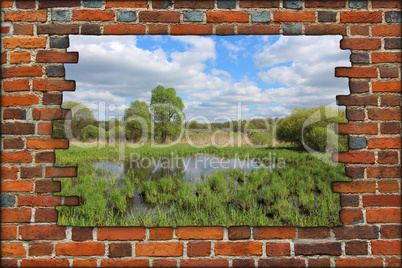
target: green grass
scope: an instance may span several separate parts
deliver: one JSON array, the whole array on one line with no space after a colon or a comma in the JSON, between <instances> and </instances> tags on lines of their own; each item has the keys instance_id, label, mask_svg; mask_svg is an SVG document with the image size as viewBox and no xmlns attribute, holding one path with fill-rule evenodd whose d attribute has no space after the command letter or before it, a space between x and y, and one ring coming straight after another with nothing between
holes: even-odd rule
<instances>
[{"instance_id":1,"label":"green grass","mask_svg":"<svg viewBox=\"0 0 402 268\"><path fill-rule=\"evenodd\" d=\"M191 156L199 152L207 153L226 158L245 157L265 159L266 165L270 159L282 157L286 160L286 168L260 169L245 173L238 169L220 170L206 176L194 186L187 184L179 177L162 178L151 182L142 182L136 177L134 172L130 172L123 176L121 180L116 180L113 174L103 169L93 170L90 162L101 161L118 161L118 150L113 147L83 149L73 146L69 149L56 151L57 166L78 165L78 178L61 178L62 190L59 195L80 197L80 207L59 207L59 225L88 226L189 226L193 225L211 226L215 225L226 226L242 225L257 226L333 226L340 225L339 216L340 205L338 194L332 193L332 182L349 180L344 174L344 165L338 165L334 167L324 163L306 152L296 150L290 146L282 146L276 149L255 149L248 147L227 147L223 148L209 147L198 149L185 144L180 144L173 147L155 149L148 145L135 149L127 149L125 153L128 160L130 153L137 153L142 156L153 157L169 156L173 153L182 156ZM154 208L150 213L138 212L134 215L127 215L126 209L135 209L133 193L134 189L138 191L143 202ZM104 178L96 179L95 172Z\"/></svg>"}]
</instances>

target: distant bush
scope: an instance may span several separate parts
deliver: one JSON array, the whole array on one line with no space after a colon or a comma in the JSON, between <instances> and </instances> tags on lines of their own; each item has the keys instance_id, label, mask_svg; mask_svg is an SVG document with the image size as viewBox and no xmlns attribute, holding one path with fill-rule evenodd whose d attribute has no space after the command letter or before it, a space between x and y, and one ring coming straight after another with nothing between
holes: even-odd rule
<instances>
[{"instance_id":1,"label":"distant bush","mask_svg":"<svg viewBox=\"0 0 402 268\"><path fill-rule=\"evenodd\" d=\"M66 138L66 135L64 129L62 128L55 127L53 130L53 132L52 137L57 138Z\"/></svg>"},{"instance_id":2,"label":"distant bush","mask_svg":"<svg viewBox=\"0 0 402 268\"><path fill-rule=\"evenodd\" d=\"M105 134L106 134L105 130L103 128L99 128L95 126L91 125L87 125L89 126L84 127L81 132L80 134L80 138L82 141L93 140L101 138L105 138Z\"/></svg>"},{"instance_id":3,"label":"distant bush","mask_svg":"<svg viewBox=\"0 0 402 268\"><path fill-rule=\"evenodd\" d=\"M334 131L334 123L346 123L347 121L344 110L322 106L317 106L311 108L295 109L292 114L280 122L276 130L277 138L282 141L296 144L301 147L303 146L302 141L302 135L304 135L304 142L310 147L319 151L336 151L337 148L331 148L336 146L336 139L338 139L338 144L339 150L347 150L347 138L337 135ZM327 133L328 135L329 143L328 144L330 148L326 148L327 142ZM303 124L306 124L303 132ZM329 129L327 132L327 125Z\"/></svg>"},{"instance_id":4,"label":"distant bush","mask_svg":"<svg viewBox=\"0 0 402 268\"><path fill-rule=\"evenodd\" d=\"M249 139L253 145L258 145L263 146L272 147L273 143L272 142L272 133L270 132L251 132L247 134L247 135Z\"/></svg>"}]
</instances>

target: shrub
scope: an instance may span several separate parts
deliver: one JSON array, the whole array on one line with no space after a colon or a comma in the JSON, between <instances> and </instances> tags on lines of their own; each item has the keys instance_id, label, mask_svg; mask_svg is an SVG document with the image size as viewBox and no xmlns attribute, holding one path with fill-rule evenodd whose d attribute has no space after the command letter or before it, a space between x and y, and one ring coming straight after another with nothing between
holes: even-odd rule
<instances>
[{"instance_id":1,"label":"shrub","mask_svg":"<svg viewBox=\"0 0 402 268\"><path fill-rule=\"evenodd\" d=\"M80 139L83 141L92 140L101 138L105 138L105 131L103 128L99 128L95 126L91 125L87 125L89 126L84 127L81 132L80 135Z\"/></svg>"}]
</instances>

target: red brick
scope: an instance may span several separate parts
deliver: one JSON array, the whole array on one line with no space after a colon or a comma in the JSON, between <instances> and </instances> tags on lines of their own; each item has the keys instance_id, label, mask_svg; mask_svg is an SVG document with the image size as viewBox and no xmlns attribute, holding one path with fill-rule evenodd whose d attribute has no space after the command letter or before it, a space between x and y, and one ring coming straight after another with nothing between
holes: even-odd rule
<instances>
[{"instance_id":1,"label":"red brick","mask_svg":"<svg viewBox=\"0 0 402 268\"><path fill-rule=\"evenodd\" d=\"M338 193L375 193L376 187L376 183L373 181L353 181L349 182L333 182L333 192Z\"/></svg>"},{"instance_id":2,"label":"red brick","mask_svg":"<svg viewBox=\"0 0 402 268\"><path fill-rule=\"evenodd\" d=\"M263 239L292 239L296 238L296 228L294 227L256 227L254 230L254 239L260 240Z\"/></svg>"},{"instance_id":3,"label":"red brick","mask_svg":"<svg viewBox=\"0 0 402 268\"><path fill-rule=\"evenodd\" d=\"M26 251L22 243L1 243L1 253L3 258L8 258L25 257L26 255Z\"/></svg>"},{"instance_id":4,"label":"red brick","mask_svg":"<svg viewBox=\"0 0 402 268\"><path fill-rule=\"evenodd\" d=\"M15 226L6 226L2 225L0 228L1 230L0 235L0 239L3 240L15 240L17 236L17 227Z\"/></svg>"},{"instance_id":5,"label":"red brick","mask_svg":"<svg viewBox=\"0 0 402 268\"><path fill-rule=\"evenodd\" d=\"M379 181L378 184L378 190L382 193L395 193L399 191L399 188L398 181Z\"/></svg>"},{"instance_id":6,"label":"red brick","mask_svg":"<svg viewBox=\"0 0 402 268\"><path fill-rule=\"evenodd\" d=\"M393 53L389 52L373 52L371 56L372 56L372 62L375 63L398 63L402 61L402 56L401 58L402 53L398 52Z\"/></svg>"},{"instance_id":7,"label":"red brick","mask_svg":"<svg viewBox=\"0 0 402 268\"><path fill-rule=\"evenodd\" d=\"M58 215L58 211L55 209L36 209L35 216L35 222L44 222L48 223L51 222L56 223L57 221Z\"/></svg>"},{"instance_id":8,"label":"red brick","mask_svg":"<svg viewBox=\"0 0 402 268\"><path fill-rule=\"evenodd\" d=\"M167 227L163 228L163 227L159 228L150 228L149 231L149 239L154 240L169 240L173 238L173 228Z\"/></svg>"},{"instance_id":9,"label":"red brick","mask_svg":"<svg viewBox=\"0 0 402 268\"><path fill-rule=\"evenodd\" d=\"M55 156L54 152L40 152L35 155L35 163L54 163L55 161Z\"/></svg>"},{"instance_id":10,"label":"red brick","mask_svg":"<svg viewBox=\"0 0 402 268\"><path fill-rule=\"evenodd\" d=\"M401 225L382 225L381 228L381 238L383 239L387 239L400 238L401 236Z\"/></svg>"},{"instance_id":11,"label":"red brick","mask_svg":"<svg viewBox=\"0 0 402 268\"><path fill-rule=\"evenodd\" d=\"M3 119L26 119L26 110L24 109L8 108L3 110Z\"/></svg>"},{"instance_id":12,"label":"red brick","mask_svg":"<svg viewBox=\"0 0 402 268\"><path fill-rule=\"evenodd\" d=\"M236 240L249 239L251 235L251 232L250 227L246 226L237 226L235 227L230 227L228 230L228 235L230 240Z\"/></svg>"},{"instance_id":13,"label":"red brick","mask_svg":"<svg viewBox=\"0 0 402 268\"><path fill-rule=\"evenodd\" d=\"M25 135L34 134L34 124L30 123L22 123L17 122L13 123L5 123L2 125L1 132L4 136L4 134L21 135Z\"/></svg>"},{"instance_id":14,"label":"red brick","mask_svg":"<svg viewBox=\"0 0 402 268\"><path fill-rule=\"evenodd\" d=\"M145 34L145 25L133 25L117 24L115 25L105 25L104 28L104 34L111 35L138 35Z\"/></svg>"},{"instance_id":15,"label":"red brick","mask_svg":"<svg viewBox=\"0 0 402 268\"><path fill-rule=\"evenodd\" d=\"M71 119L71 115L70 110L61 109L57 108L34 108L32 112L33 118L35 120L54 120L67 119ZM51 124L52 125L51 123L47 123L47 124ZM53 127L51 126L50 126L51 129ZM39 128L39 123L38 126Z\"/></svg>"},{"instance_id":16,"label":"red brick","mask_svg":"<svg viewBox=\"0 0 402 268\"><path fill-rule=\"evenodd\" d=\"M348 120L349 121L363 121L365 117L365 113L364 109L354 109L350 107L347 107L346 112L346 117Z\"/></svg>"},{"instance_id":17,"label":"red brick","mask_svg":"<svg viewBox=\"0 0 402 268\"><path fill-rule=\"evenodd\" d=\"M376 240L378 241L373 241L371 242L372 248L372 254L375 255L401 255L401 244L400 240L398 241L390 241Z\"/></svg>"},{"instance_id":18,"label":"red brick","mask_svg":"<svg viewBox=\"0 0 402 268\"><path fill-rule=\"evenodd\" d=\"M379 235L379 231L377 226L373 225L369 226L370 225L362 225L358 226L346 226L334 227L333 232L334 230L335 238L338 239L377 239Z\"/></svg>"},{"instance_id":19,"label":"red brick","mask_svg":"<svg viewBox=\"0 0 402 268\"><path fill-rule=\"evenodd\" d=\"M23 149L24 147L24 141L20 138L13 138L11 139L4 139L3 142L3 148L6 149Z\"/></svg>"},{"instance_id":20,"label":"red brick","mask_svg":"<svg viewBox=\"0 0 402 268\"><path fill-rule=\"evenodd\" d=\"M307 256L316 255L330 255L337 256L341 255L342 250L341 249L341 243L339 242L330 242L326 243L322 243L302 244L295 244L294 246L296 255L303 255Z\"/></svg>"},{"instance_id":21,"label":"red brick","mask_svg":"<svg viewBox=\"0 0 402 268\"><path fill-rule=\"evenodd\" d=\"M342 223L343 224L352 224L361 223L364 221L363 218L363 214L361 209L342 209L339 214L340 220Z\"/></svg>"},{"instance_id":22,"label":"red brick","mask_svg":"<svg viewBox=\"0 0 402 268\"><path fill-rule=\"evenodd\" d=\"M314 22L316 17L315 16L315 12L313 11L275 11L274 14L274 19L272 19L276 22Z\"/></svg>"},{"instance_id":23,"label":"red brick","mask_svg":"<svg viewBox=\"0 0 402 268\"><path fill-rule=\"evenodd\" d=\"M368 179L369 178L400 178L401 173L400 168L401 167L395 166L371 166L373 167L368 167L367 172Z\"/></svg>"},{"instance_id":24,"label":"red brick","mask_svg":"<svg viewBox=\"0 0 402 268\"><path fill-rule=\"evenodd\" d=\"M384 106L400 106L401 104L401 96L399 95L385 95L385 94L381 96L381 105Z\"/></svg>"},{"instance_id":25,"label":"red brick","mask_svg":"<svg viewBox=\"0 0 402 268\"><path fill-rule=\"evenodd\" d=\"M373 82L372 88L373 90L373 92L401 92L401 82L399 81L391 81L387 82Z\"/></svg>"},{"instance_id":26,"label":"red brick","mask_svg":"<svg viewBox=\"0 0 402 268\"><path fill-rule=\"evenodd\" d=\"M183 244L180 242L166 242L164 243L137 243L135 248L136 252L136 256L146 256L161 257L182 256L183 254Z\"/></svg>"},{"instance_id":27,"label":"red brick","mask_svg":"<svg viewBox=\"0 0 402 268\"><path fill-rule=\"evenodd\" d=\"M8 68L4 68L2 72L2 76L3 78L22 77L31 77L42 76L42 67L38 66L33 66L29 67L18 67Z\"/></svg>"},{"instance_id":28,"label":"red brick","mask_svg":"<svg viewBox=\"0 0 402 268\"><path fill-rule=\"evenodd\" d=\"M168 259L155 259L153 262L152 268L153 267L171 267L173 268L178 267L177 262L176 260Z\"/></svg>"},{"instance_id":29,"label":"red brick","mask_svg":"<svg viewBox=\"0 0 402 268\"><path fill-rule=\"evenodd\" d=\"M400 258L386 258L386 267L402 267L402 262Z\"/></svg>"},{"instance_id":30,"label":"red brick","mask_svg":"<svg viewBox=\"0 0 402 268\"><path fill-rule=\"evenodd\" d=\"M223 238L223 231L222 227L177 227L176 231L176 235L178 239L191 240L205 240L209 239L218 240L222 240Z\"/></svg>"},{"instance_id":31,"label":"red brick","mask_svg":"<svg viewBox=\"0 0 402 268\"><path fill-rule=\"evenodd\" d=\"M73 267L96 267L97 265L97 260L95 259L88 259L82 260L78 259L74 259L73 262Z\"/></svg>"},{"instance_id":32,"label":"red brick","mask_svg":"<svg viewBox=\"0 0 402 268\"><path fill-rule=\"evenodd\" d=\"M368 92L369 90L369 86L368 82L364 81L351 81L350 79L349 84L349 86L351 93L359 93Z\"/></svg>"},{"instance_id":33,"label":"red brick","mask_svg":"<svg viewBox=\"0 0 402 268\"><path fill-rule=\"evenodd\" d=\"M6 12L4 17L4 21L21 22L45 22L47 19L47 11L43 10L37 10L33 11L10 11Z\"/></svg>"},{"instance_id":34,"label":"red brick","mask_svg":"<svg viewBox=\"0 0 402 268\"><path fill-rule=\"evenodd\" d=\"M22 151L18 152L5 152L1 153L1 162L4 163L23 163L32 162L32 158L31 154L25 151Z\"/></svg>"},{"instance_id":35,"label":"red brick","mask_svg":"<svg viewBox=\"0 0 402 268\"><path fill-rule=\"evenodd\" d=\"M66 243L60 243L56 244L55 249L57 257L61 255L66 256L101 256L105 254L105 244L98 242L70 242Z\"/></svg>"},{"instance_id":36,"label":"red brick","mask_svg":"<svg viewBox=\"0 0 402 268\"><path fill-rule=\"evenodd\" d=\"M33 188L33 186L32 182L26 181L1 181L1 191L4 192L30 192Z\"/></svg>"},{"instance_id":37,"label":"red brick","mask_svg":"<svg viewBox=\"0 0 402 268\"><path fill-rule=\"evenodd\" d=\"M325 258L325 259L323 258L321 259L309 259L308 262L309 267L331 267L330 259Z\"/></svg>"},{"instance_id":38,"label":"red brick","mask_svg":"<svg viewBox=\"0 0 402 268\"><path fill-rule=\"evenodd\" d=\"M23 259L21 262L21 267L70 267L69 262L67 259Z\"/></svg>"},{"instance_id":39,"label":"red brick","mask_svg":"<svg viewBox=\"0 0 402 268\"><path fill-rule=\"evenodd\" d=\"M375 67L336 67L335 70L335 76L338 77L363 78L376 78L377 76L377 68Z\"/></svg>"},{"instance_id":40,"label":"red brick","mask_svg":"<svg viewBox=\"0 0 402 268\"><path fill-rule=\"evenodd\" d=\"M211 35L212 33L213 26L211 25L189 25L185 24L187 25L172 25L170 31L171 35Z\"/></svg>"},{"instance_id":41,"label":"red brick","mask_svg":"<svg viewBox=\"0 0 402 268\"><path fill-rule=\"evenodd\" d=\"M258 256L262 255L262 249L263 243L255 241L250 241L246 242L216 242L215 245L215 255L241 256L252 256L250 255Z\"/></svg>"},{"instance_id":42,"label":"red brick","mask_svg":"<svg viewBox=\"0 0 402 268\"><path fill-rule=\"evenodd\" d=\"M14 64L15 63L19 64L20 63L29 63L31 59L31 54L28 52L12 52L10 56L10 63Z\"/></svg>"},{"instance_id":43,"label":"red brick","mask_svg":"<svg viewBox=\"0 0 402 268\"><path fill-rule=\"evenodd\" d=\"M46 105L58 105L62 103L62 94L56 94L48 93L44 93L43 96L43 104Z\"/></svg>"},{"instance_id":44,"label":"red brick","mask_svg":"<svg viewBox=\"0 0 402 268\"><path fill-rule=\"evenodd\" d=\"M107 0L106 3L106 8L122 7L141 8L147 8L148 6L148 1L144 0L131 1L113 0Z\"/></svg>"},{"instance_id":45,"label":"red brick","mask_svg":"<svg viewBox=\"0 0 402 268\"><path fill-rule=\"evenodd\" d=\"M77 168L75 167L54 167L48 166L50 167L46 167L45 176L46 178L63 177L76 177L77 175Z\"/></svg>"},{"instance_id":46,"label":"red brick","mask_svg":"<svg viewBox=\"0 0 402 268\"><path fill-rule=\"evenodd\" d=\"M260 259L258 262L258 267L306 267L306 264L304 259L286 259L283 258L279 259Z\"/></svg>"},{"instance_id":47,"label":"red brick","mask_svg":"<svg viewBox=\"0 0 402 268\"><path fill-rule=\"evenodd\" d=\"M124 259L118 260L107 260L107 259L101 261L101 267L149 267L149 260L145 259L134 259L122 260Z\"/></svg>"},{"instance_id":48,"label":"red brick","mask_svg":"<svg viewBox=\"0 0 402 268\"><path fill-rule=\"evenodd\" d=\"M368 139L368 148L381 149L401 149L401 141L400 137L396 138L372 138Z\"/></svg>"},{"instance_id":49,"label":"red brick","mask_svg":"<svg viewBox=\"0 0 402 268\"><path fill-rule=\"evenodd\" d=\"M345 250L347 255L367 255L368 253L368 247L367 242L361 241L348 241L350 242L346 242L346 245Z\"/></svg>"},{"instance_id":50,"label":"red brick","mask_svg":"<svg viewBox=\"0 0 402 268\"><path fill-rule=\"evenodd\" d=\"M373 25L372 28L372 35L375 36L400 36L401 34L401 25L395 24L397 25Z\"/></svg>"},{"instance_id":51,"label":"red brick","mask_svg":"<svg viewBox=\"0 0 402 268\"><path fill-rule=\"evenodd\" d=\"M188 259L184 260L181 260L180 265L180 267L229 267L229 265L228 260L222 259Z\"/></svg>"},{"instance_id":52,"label":"red brick","mask_svg":"<svg viewBox=\"0 0 402 268\"><path fill-rule=\"evenodd\" d=\"M3 42L4 46L4 48L8 49L23 48L45 48L46 46L46 37L27 37L21 38L12 37L8 38L4 38ZM17 63L15 62L10 62L13 63Z\"/></svg>"},{"instance_id":53,"label":"red brick","mask_svg":"<svg viewBox=\"0 0 402 268\"><path fill-rule=\"evenodd\" d=\"M189 257L204 256L209 256L211 252L211 242L189 242L187 248L187 254Z\"/></svg>"},{"instance_id":54,"label":"red brick","mask_svg":"<svg viewBox=\"0 0 402 268\"><path fill-rule=\"evenodd\" d=\"M84 227L73 227L72 232L72 240L75 241L83 241L92 240L93 238L93 230L92 228Z\"/></svg>"},{"instance_id":55,"label":"red brick","mask_svg":"<svg viewBox=\"0 0 402 268\"><path fill-rule=\"evenodd\" d=\"M33 81L33 89L39 91L74 91L76 86L74 80L51 80L39 79Z\"/></svg>"},{"instance_id":56,"label":"red brick","mask_svg":"<svg viewBox=\"0 0 402 268\"><path fill-rule=\"evenodd\" d=\"M18 205L21 206L42 206L51 207L59 205L61 205L61 201L62 197L50 195L51 196L31 195L19 195L18 200Z\"/></svg>"},{"instance_id":57,"label":"red brick","mask_svg":"<svg viewBox=\"0 0 402 268\"><path fill-rule=\"evenodd\" d=\"M72 0L68 1L58 0L40 0L39 3L39 8L44 8L63 7L78 7L81 5L79 0Z\"/></svg>"},{"instance_id":58,"label":"red brick","mask_svg":"<svg viewBox=\"0 0 402 268\"><path fill-rule=\"evenodd\" d=\"M234 35L235 33L234 25L216 25L216 35Z\"/></svg>"},{"instance_id":59,"label":"red brick","mask_svg":"<svg viewBox=\"0 0 402 268\"><path fill-rule=\"evenodd\" d=\"M28 255L31 256L50 256L53 250L53 246L51 243L41 242L35 242L37 243L30 244L29 247Z\"/></svg>"},{"instance_id":60,"label":"red brick","mask_svg":"<svg viewBox=\"0 0 402 268\"><path fill-rule=\"evenodd\" d=\"M358 207L359 205L359 196L357 195L343 194L341 195L340 196L340 203L342 208L347 207Z\"/></svg>"},{"instance_id":61,"label":"red brick","mask_svg":"<svg viewBox=\"0 0 402 268\"><path fill-rule=\"evenodd\" d=\"M111 11L88 10L76 10L74 11L73 12L72 19L76 21L110 21L115 19L115 13Z\"/></svg>"},{"instance_id":62,"label":"red brick","mask_svg":"<svg viewBox=\"0 0 402 268\"><path fill-rule=\"evenodd\" d=\"M380 209L366 209L366 214L367 222L370 223L400 223L402 214L401 213L401 209L382 208Z\"/></svg>"},{"instance_id":63,"label":"red brick","mask_svg":"<svg viewBox=\"0 0 402 268\"><path fill-rule=\"evenodd\" d=\"M21 175L20 173L21 178L37 178L42 177L42 167L40 166L36 166L34 167L21 167Z\"/></svg>"},{"instance_id":64,"label":"red brick","mask_svg":"<svg viewBox=\"0 0 402 268\"><path fill-rule=\"evenodd\" d=\"M369 34L369 26L355 25L351 25L350 27L350 31L351 35L361 35L368 36Z\"/></svg>"},{"instance_id":65,"label":"red brick","mask_svg":"<svg viewBox=\"0 0 402 268\"><path fill-rule=\"evenodd\" d=\"M10 27L6 26L8 27L1 27L1 34L6 34L10 33Z\"/></svg>"},{"instance_id":66,"label":"red brick","mask_svg":"<svg viewBox=\"0 0 402 268\"><path fill-rule=\"evenodd\" d=\"M337 105L342 106L377 106L378 102L378 96L376 95L356 96L357 95L338 95L337 97L336 95Z\"/></svg>"},{"instance_id":67,"label":"red brick","mask_svg":"<svg viewBox=\"0 0 402 268\"><path fill-rule=\"evenodd\" d=\"M279 34L280 28L279 26L256 25L255 25L239 25L238 28L238 34L241 35L266 35Z\"/></svg>"},{"instance_id":68,"label":"red brick","mask_svg":"<svg viewBox=\"0 0 402 268\"><path fill-rule=\"evenodd\" d=\"M59 192L61 189L61 183L60 181L44 180L39 180L41 181L36 181L36 185L35 190L36 193L46 193Z\"/></svg>"},{"instance_id":69,"label":"red brick","mask_svg":"<svg viewBox=\"0 0 402 268\"><path fill-rule=\"evenodd\" d=\"M340 134L378 134L378 124L376 123L365 123L351 122L353 123L341 124L337 124L337 133Z\"/></svg>"},{"instance_id":70,"label":"red brick","mask_svg":"<svg viewBox=\"0 0 402 268\"><path fill-rule=\"evenodd\" d=\"M154 25L148 25L148 31L150 35L164 35L168 34L168 29L167 25L164 25L156 24Z\"/></svg>"},{"instance_id":71,"label":"red brick","mask_svg":"<svg viewBox=\"0 0 402 268\"><path fill-rule=\"evenodd\" d=\"M377 258L341 258L335 260L336 267L383 267L382 260L383 259Z\"/></svg>"},{"instance_id":72,"label":"red brick","mask_svg":"<svg viewBox=\"0 0 402 268\"><path fill-rule=\"evenodd\" d=\"M350 49L367 50L371 50L380 49L381 47L381 39L377 38L351 38L347 39L343 39L340 41L340 45L341 49Z\"/></svg>"},{"instance_id":73,"label":"red brick","mask_svg":"<svg viewBox=\"0 0 402 268\"><path fill-rule=\"evenodd\" d=\"M346 163L353 163L357 164L370 163L375 163L375 159L374 152L364 151L350 151L348 152L334 153L333 156L333 161L337 162Z\"/></svg>"},{"instance_id":74,"label":"red brick","mask_svg":"<svg viewBox=\"0 0 402 268\"><path fill-rule=\"evenodd\" d=\"M159 22L172 23L176 23L180 22L180 14L179 12L167 11L142 11L140 12L139 13L139 21L142 22Z\"/></svg>"},{"instance_id":75,"label":"red brick","mask_svg":"<svg viewBox=\"0 0 402 268\"><path fill-rule=\"evenodd\" d=\"M340 21L343 23L375 23L382 22L382 12L378 11L368 12L370 11L344 11L340 13Z\"/></svg>"},{"instance_id":76,"label":"red brick","mask_svg":"<svg viewBox=\"0 0 402 268\"><path fill-rule=\"evenodd\" d=\"M305 7L308 8L326 7L327 8L340 8L345 7L345 0L339 0L321 1L307 0L305 3Z\"/></svg>"},{"instance_id":77,"label":"red brick","mask_svg":"<svg viewBox=\"0 0 402 268\"><path fill-rule=\"evenodd\" d=\"M398 0L389 0L385 1L381 0L373 0L372 3L372 7L375 8L402 8L402 5L400 1Z\"/></svg>"},{"instance_id":78,"label":"red brick","mask_svg":"<svg viewBox=\"0 0 402 268\"><path fill-rule=\"evenodd\" d=\"M245 259L241 258L243 259L234 259L232 263L232 267L255 267L255 263L253 259Z\"/></svg>"},{"instance_id":79,"label":"red brick","mask_svg":"<svg viewBox=\"0 0 402 268\"><path fill-rule=\"evenodd\" d=\"M399 160L398 156L398 152L394 151L381 151L379 152L378 153L378 163L381 164L398 164Z\"/></svg>"},{"instance_id":80,"label":"red brick","mask_svg":"<svg viewBox=\"0 0 402 268\"><path fill-rule=\"evenodd\" d=\"M132 248L130 243L111 243L113 244L109 244L109 255L107 255L111 258L128 257L130 257L132 256Z\"/></svg>"},{"instance_id":81,"label":"red brick","mask_svg":"<svg viewBox=\"0 0 402 268\"><path fill-rule=\"evenodd\" d=\"M23 24L21 25L15 24L13 25L14 29L13 34L16 35L33 35L33 24Z\"/></svg>"},{"instance_id":82,"label":"red brick","mask_svg":"<svg viewBox=\"0 0 402 268\"><path fill-rule=\"evenodd\" d=\"M401 196L399 195L366 195L368 196L363 196L363 206L366 207L401 207Z\"/></svg>"},{"instance_id":83,"label":"red brick","mask_svg":"<svg viewBox=\"0 0 402 268\"><path fill-rule=\"evenodd\" d=\"M11 7L13 6L13 2L15 1L12 0L4 0L0 2L0 7L5 8Z\"/></svg>"},{"instance_id":84,"label":"red brick","mask_svg":"<svg viewBox=\"0 0 402 268\"><path fill-rule=\"evenodd\" d=\"M69 143L67 139L61 139L45 138L39 139L41 138L31 138L27 139L27 148L34 149L66 149L69 147ZM49 171L47 167L46 172Z\"/></svg>"},{"instance_id":85,"label":"red brick","mask_svg":"<svg viewBox=\"0 0 402 268\"><path fill-rule=\"evenodd\" d=\"M17 179L18 168L16 167L1 167L1 178L4 179Z\"/></svg>"},{"instance_id":86,"label":"red brick","mask_svg":"<svg viewBox=\"0 0 402 268\"><path fill-rule=\"evenodd\" d=\"M206 12L207 18L207 22L211 23L222 22L234 22L245 23L249 22L249 16L246 12L236 11L208 11L210 12Z\"/></svg>"},{"instance_id":87,"label":"red brick","mask_svg":"<svg viewBox=\"0 0 402 268\"><path fill-rule=\"evenodd\" d=\"M241 0L239 4L240 8L270 8L279 7L279 1L277 0L262 1L258 0Z\"/></svg>"},{"instance_id":88,"label":"red brick","mask_svg":"<svg viewBox=\"0 0 402 268\"><path fill-rule=\"evenodd\" d=\"M37 104L39 103L39 99L38 96L34 95L10 95L8 96L2 96L1 101L1 105L4 106L25 106Z\"/></svg>"},{"instance_id":89,"label":"red brick","mask_svg":"<svg viewBox=\"0 0 402 268\"><path fill-rule=\"evenodd\" d=\"M1 222L4 223L23 223L30 222L31 214L31 209L8 208L1 208ZM21 233L21 228L20 230L20 235Z\"/></svg>"},{"instance_id":90,"label":"red brick","mask_svg":"<svg viewBox=\"0 0 402 268\"><path fill-rule=\"evenodd\" d=\"M30 90L29 84L29 80L15 80L13 81L4 81L3 84L3 88L4 90L9 92L12 91L26 91Z\"/></svg>"},{"instance_id":91,"label":"red brick","mask_svg":"<svg viewBox=\"0 0 402 268\"><path fill-rule=\"evenodd\" d=\"M145 237L145 228L143 227L102 227L98 229L98 240L143 240Z\"/></svg>"},{"instance_id":92,"label":"red brick","mask_svg":"<svg viewBox=\"0 0 402 268\"><path fill-rule=\"evenodd\" d=\"M288 243L266 243L266 252L267 256L271 257L272 256L290 256L290 244Z\"/></svg>"},{"instance_id":93,"label":"red brick","mask_svg":"<svg viewBox=\"0 0 402 268\"><path fill-rule=\"evenodd\" d=\"M385 122L380 124L381 133L384 134L399 134L401 133L401 129L400 122Z\"/></svg>"},{"instance_id":94,"label":"red brick","mask_svg":"<svg viewBox=\"0 0 402 268\"><path fill-rule=\"evenodd\" d=\"M77 63L78 61L78 52L63 52L59 51L43 50L39 50L36 57L36 61L42 63ZM41 80L36 80L39 81Z\"/></svg>"},{"instance_id":95,"label":"red brick","mask_svg":"<svg viewBox=\"0 0 402 268\"><path fill-rule=\"evenodd\" d=\"M43 25L38 25L37 28L37 33L40 34L56 34L60 35L71 34L78 34L79 30L79 26L76 24L68 24L70 25L62 24L45 24Z\"/></svg>"},{"instance_id":96,"label":"red brick","mask_svg":"<svg viewBox=\"0 0 402 268\"><path fill-rule=\"evenodd\" d=\"M306 25L305 28L305 35L346 35L346 28L342 25Z\"/></svg>"},{"instance_id":97,"label":"red brick","mask_svg":"<svg viewBox=\"0 0 402 268\"><path fill-rule=\"evenodd\" d=\"M53 131L53 124L51 123L38 123L38 134L41 135L51 135Z\"/></svg>"},{"instance_id":98,"label":"red brick","mask_svg":"<svg viewBox=\"0 0 402 268\"><path fill-rule=\"evenodd\" d=\"M330 232L329 228L323 227L306 227L302 228L298 228L298 238L301 239L307 238L310 239L320 239L329 238L330 236Z\"/></svg>"}]
</instances>

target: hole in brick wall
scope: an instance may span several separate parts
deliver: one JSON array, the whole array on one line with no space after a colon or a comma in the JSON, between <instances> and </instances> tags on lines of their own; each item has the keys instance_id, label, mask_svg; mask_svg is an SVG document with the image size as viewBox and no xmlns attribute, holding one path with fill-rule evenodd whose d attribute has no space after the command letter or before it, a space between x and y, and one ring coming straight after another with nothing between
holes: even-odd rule
<instances>
[{"instance_id":1,"label":"hole in brick wall","mask_svg":"<svg viewBox=\"0 0 402 268\"><path fill-rule=\"evenodd\" d=\"M62 196L79 196L80 207L59 207L58 224L63 225L88 226L100 225L165 226L209 225L291 226L339 226L339 195L332 192L332 182L346 180L343 165L332 162L332 152L347 150L346 137L335 135L334 122L347 122L344 109L335 106L335 95L348 95L347 80L333 77L335 66L349 66L349 52L339 50L339 36L308 37L304 36L184 36L180 37L166 36L70 36L70 51L79 51L80 63L66 66L66 79L76 80L76 92L64 93L63 107L72 109L72 120L54 122L53 137L69 137L70 149L57 151L56 164L64 166L78 165L78 178L62 178ZM62 66L49 67L48 76L64 76ZM66 48L68 43L66 39L56 38L52 41Z\"/></svg>"}]
</instances>

